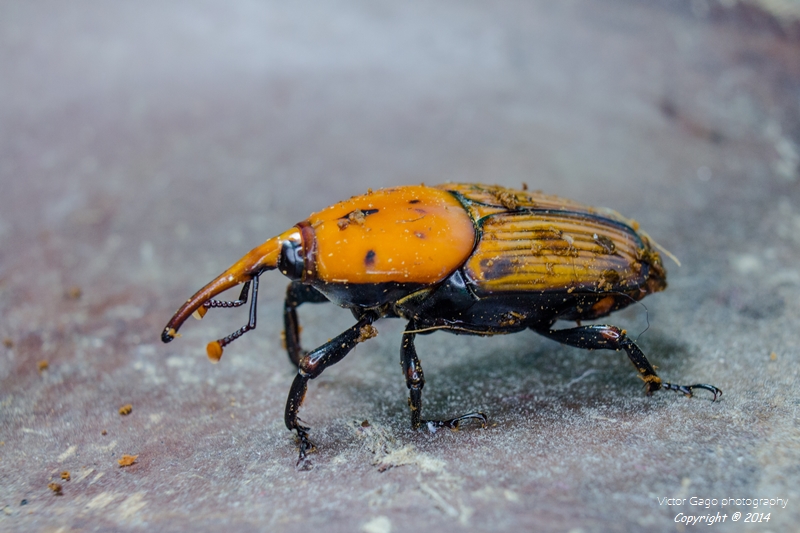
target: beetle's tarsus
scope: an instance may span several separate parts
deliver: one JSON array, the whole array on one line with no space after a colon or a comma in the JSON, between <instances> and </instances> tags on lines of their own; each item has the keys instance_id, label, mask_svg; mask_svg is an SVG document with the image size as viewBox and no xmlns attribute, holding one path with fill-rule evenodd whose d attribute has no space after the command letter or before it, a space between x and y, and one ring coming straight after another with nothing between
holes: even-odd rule
<instances>
[{"instance_id":1,"label":"beetle's tarsus","mask_svg":"<svg viewBox=\"0 0 800 533\"><path fill-rule=\"evenodd\" d=\"M480 424L481 428L485 428L488 423L488 419L486 415L479 412L473 412L448 420L421 420L421 425L427 428L430 433L434 433L439 429L445 427L454 430L458 430L462 422L472 420L476 420Z\"/></svg>"},{"instance_id":2,"label":"beetle's tarsus","mask_svg":"<svg viewBox=\"0 0 800 533\"><path fill-rule=\"evenodd\" d=\"M662 388L664 389L682 393L688 397L693 397L693 389L705 389L713 394L712 402L717 401L722 396L723 392L722 390L712 385L706 384L697 384L685 386L686 385L677 385L665 382L662 382Z\"/></svg>"},{"instance_id":3,"label":"beetle's tarsus","mask_svg":"<svg viewBox=\"0 0 800 533\"><path fill-rule=\"evenodd\" d=\"M308 428L306 427L299 426L295 428L297 433L296 438L298 442L299 453L298 460L296 464L298 467L307 459L307 455L316 451L316 446L308 437Z\"/></svg>"}]
</instances>

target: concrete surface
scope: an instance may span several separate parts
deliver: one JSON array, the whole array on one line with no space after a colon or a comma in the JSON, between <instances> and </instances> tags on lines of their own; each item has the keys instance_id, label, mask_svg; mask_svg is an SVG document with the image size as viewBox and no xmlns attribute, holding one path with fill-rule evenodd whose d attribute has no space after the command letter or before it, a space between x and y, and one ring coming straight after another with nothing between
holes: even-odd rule
<instances>
[{"instance_id":1,"label":"concrete surface","mask_svg":"<svg viewBox=\"0 0 800 533\"><path fill-rule=\"evenodd\" d=\"M798 427L798 331L800 312L800 41L795 23L734 2L545 1L267 3L10 1L0 4L0 413L0 529L7 531L393 531L682 531L675 515L728 514L715 531L797 531L800 514L800 431ZM250 248L336 200L387 185L451 180L478 181L539 189L623 211L681 259L683 267L668 264L670 289L608 320L638 335L640 344L663 377L678 383L711 382L726 391L721 403L664 392L647 398L625 355L568 349L529 333L483 339L437 334L418 340L427 381L423 403L429 416L450 416L478 408L490 414L490 428L426 434L409 431L405 388L399 369L400 321L379 322L380 334L312 383L302 415L319 447L307 470L295 469L296 447L281 418L293 370L280 346L281 300L286 281L277 274L262 278L259 329L228 347L220 365L208 364L203 346L245 323L247 311L211 312L202 323L190 322L170 346L158 341L162 327L181 302ZM301 309L306 347L325 341L352 323L349 312L321 304ZM722 498L784 498L784 507L720 506ZM734 512L771 512L769 523L731 522ZM691 496L719 500L709 508L688 505ZM133 466L118 467L122 454L139 455ZM660 505L664 497L687 498L683 506Z\"/></svg>"}]
</instances>

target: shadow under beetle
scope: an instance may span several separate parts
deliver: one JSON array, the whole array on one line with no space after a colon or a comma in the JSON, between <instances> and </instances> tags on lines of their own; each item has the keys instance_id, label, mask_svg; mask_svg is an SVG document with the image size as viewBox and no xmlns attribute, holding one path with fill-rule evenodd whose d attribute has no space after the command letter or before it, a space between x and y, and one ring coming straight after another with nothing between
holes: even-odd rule
<instances>
[{"instance_id":1,"label":"shadow under beetle","mask_svg":"<svg viewBox=\"0 0 800 533\"><path fill-rule=\"evenodd\" d=\"M406 186L379 190L332 205L255 248L194 295L177 311L162 333L163 342L170 342L189 315L201 318L212 307L240 307L250 299L249 323L230 335L207 345L209 359L219 361L225 346L256 326L256 306L259 276L265 271L277 269L292 280L287 290L284 307L285 344L290 360L298 369L288 397L284 416L287 428L297 433L301 461L314 447L306 427L299 423L298 412L306 393L308 382L345 357L356 345L378 334L372 323L384 316L408 320L401 347L401 363L409 393L412 428L456 428L467 419L486 425L486 416L475 411L449 420L425 420L421 415L424 374L414 346L415 335L441 330L457 334L484 335L506 334L529 329L564 344L587 349L624 350L644 381L648 394L663 388L691 396L694 389L708 389L716 400L723 392L709 384L677 385L662 381L637 345L619 328L609 325L580 325L581 320L594 320L666 288L666 272L652 240L633 222L610 210L590 207L558 197L488 185L451 183L437 186ZM303 303L330 302L351 310L357 320L355 325L311 352L301 349L296 308ZM214 301L217 294L244 283L238 301ZM567 329L551 329L556 320L576 321L579 326Z\"/></svg>"}]
</instances>

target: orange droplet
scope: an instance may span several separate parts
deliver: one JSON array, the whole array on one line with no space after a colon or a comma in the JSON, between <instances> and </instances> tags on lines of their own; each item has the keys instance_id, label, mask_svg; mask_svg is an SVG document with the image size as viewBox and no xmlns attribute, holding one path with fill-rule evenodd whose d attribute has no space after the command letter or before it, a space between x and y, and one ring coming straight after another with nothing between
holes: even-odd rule
<instances>
[{"instance_id":1,"label":"orange droplet","mask_svg":"<svg viewBox=\"0 0 800 533\"><path fill-rule=\"evenodd\" d=\"M219 341L212 341L207 346L207 355L209 359L212 363L218 363L221 358L223 351L223 349Z\"/></svg>"}]
</instances>

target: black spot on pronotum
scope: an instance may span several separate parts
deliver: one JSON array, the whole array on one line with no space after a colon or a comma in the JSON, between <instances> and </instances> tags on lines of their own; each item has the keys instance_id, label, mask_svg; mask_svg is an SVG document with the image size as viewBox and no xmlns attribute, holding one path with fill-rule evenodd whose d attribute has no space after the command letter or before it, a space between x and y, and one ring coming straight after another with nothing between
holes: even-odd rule
<instances>
[{"instance_id":1,"label":"black spot on pronotum","mask_svg":"<svg viewBox=\"0 0 800 533\"><path fill-rule=\"evenodd\" d=\"M421 200L417 199L413 199L408 202L410 204L415 204L420 203Z\"/></svg>"},{"instance_id":2,"label":"black spot on pronotum","mask_svg":"<svg viewBox=\"0 0 800 533\"><path fill-rule=\"evenodd\" d=\"M369 250L366 255L364 261L365 265L369 267L373 266L375 262L375 260L376 254L374 250Z\"/></svg>"}]
</instances>

